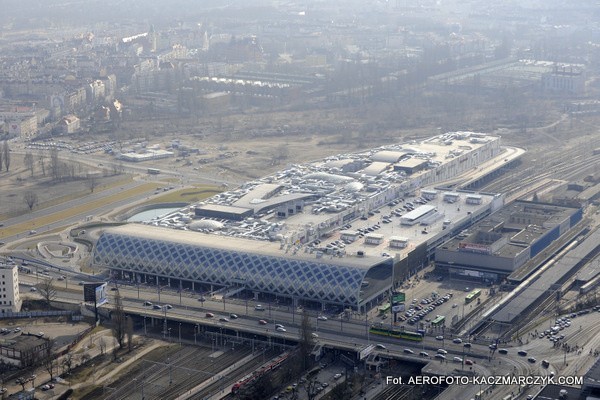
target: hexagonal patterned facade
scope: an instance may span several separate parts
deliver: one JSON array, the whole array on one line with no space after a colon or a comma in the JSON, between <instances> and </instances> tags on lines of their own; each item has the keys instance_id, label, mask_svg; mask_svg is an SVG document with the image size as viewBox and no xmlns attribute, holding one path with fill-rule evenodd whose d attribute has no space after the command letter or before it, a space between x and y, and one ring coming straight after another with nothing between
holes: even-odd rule
<instances>
[{"instance_id":1,"label":"hexagonal patterned facade","mask_svg":"<svg viewBox=\"0 0 600 400\"><path fill-rule=\"evenodd\" d=\"M161 239L135 236L107 231L102 234L95 247L93 259L94 264L106 266L112 269L131 272L155 275L196 282L228 286L240 281L244 282L247 289L255 291L357 307L362 282L369 269L362 267L343 266L321 262L317 259L304 260L210 247L202 244L179 243L174 239Z\"/></svg>"}]
</instances>

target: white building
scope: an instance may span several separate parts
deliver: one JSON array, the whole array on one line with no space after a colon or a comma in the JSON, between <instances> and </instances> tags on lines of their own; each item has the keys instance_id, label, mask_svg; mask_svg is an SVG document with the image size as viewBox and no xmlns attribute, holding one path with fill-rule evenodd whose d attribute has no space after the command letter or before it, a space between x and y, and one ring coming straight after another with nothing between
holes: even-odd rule
<instances>
[{"instance_id":1,"label":"white building","mask_svg":"<svg viewBox=\"0 0 600 400\"><path fill-rule=\"evenodd\" d=\"M18 270L17 266L2 265L0 268L0 313L4 314L10 312L20 312L22 304L22 302L19 291L19 287Z\"/></svg>"}]
</instances>

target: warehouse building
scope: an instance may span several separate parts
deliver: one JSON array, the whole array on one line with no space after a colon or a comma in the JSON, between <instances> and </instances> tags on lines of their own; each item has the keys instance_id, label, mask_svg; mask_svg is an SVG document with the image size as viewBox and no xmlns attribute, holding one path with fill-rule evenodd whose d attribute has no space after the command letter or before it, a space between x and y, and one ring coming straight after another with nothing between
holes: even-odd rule
<instances>
[{"instance_id":1,"label":"warehouse building","mask_svg":"<svg viewBox=\"0 0 600 400\"><path fill-rule=\"evenodd\" d=\"M524 201L515 201L442 245L435 252L436 268L455 277L496 282L506 277L523 265L568 231L582 219L582 209Z\"/></svg>"}]
</instances>

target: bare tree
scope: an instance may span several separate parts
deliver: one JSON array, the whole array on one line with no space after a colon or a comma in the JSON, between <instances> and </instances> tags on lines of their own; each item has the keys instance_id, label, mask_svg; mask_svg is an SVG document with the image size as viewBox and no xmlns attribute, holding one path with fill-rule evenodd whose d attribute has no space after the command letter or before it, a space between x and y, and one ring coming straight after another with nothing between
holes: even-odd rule
<instances>
[{"instance_id":1,"label":"bare tree","mask_svg":"<svg viewBox=\"0 0 600 400\"><path fill-rule=\"evenodd\" d=\"M49 278L43 279L40 283L36 285L38 291L47 304L49 307L51 303L57 296L57 291L54 285L54 278Z\"/></svg>"},{"instance_id":2,"label":"bare tree","mask_svg":"<svg viewBox=\"0 0 600 400\"><path fill-rule=\"evenodd\" d=\"M91 360L91 357L89 353L86 352L81 355L81 365L84 365Z\"/></svg>"},{"instance_id":3,"label":"bare tree","mask_svg":"<svg viewBox=\"0 0 600 400\"><path fill-rule=\"evenodd\" d=\"M58 151L56 148L52 148L50 152L50 164L49 166L52 178L57 181L60 177L60 162L58 156Z\"/></svg>"},{"instance_id":4,"label":"bare tree","mask_svg":"<svg viewBox=\"0 0 600 400\"><path fill-rule=\"evenodd\" d=\"M52 350L54 344L54 340L50 339L48 343L48 347L44 350L43 358L41 363L43 367L48 373L50 376L50 380L52 380L54 376L54 372L56 371L57 364L58 364L55 356Z\"/></svg>"},{"instance_id":5,"label":"bare tree","mask_svg":"<svg viewBox=\"0 0 600 400\"><path fill-rule=\"evenodd\" d=\"M67 375L70 375L73 365L75 361L74 359L74 355L70 352L64 356L62 363L63 367L63 369Z\"/></svg>"},{"instance_id":6,"label":"bare tree","mask_svg":"<svg viewBox=\"0 0 600 400\"><path fill-rule=\"evenodd\" d=\"M5 140L3 144L2 150L3 156L3 160L5 167L6 171L8 172L10 165L11 158L10 155L10 149L7 141Z\"/></svg>"},{"instance_id":7,"label":"bare tree","mask_svg":"<svg viewBox=\"0 0 600 400\"><path fill-rule=\"evenodd\" d=\"M134 330L133 325L133 321L131 317L127 315L126 324L126 330L128 346L128 350L130 353L133 349L133 334Z\"/></svg>"},{"instance_id":8,"label":"bare tree","mask_svg":"<svg viewBox=\"0 0 600 400\"><path fill-rule=\"evenodd\" d=\"M112 329L113 335L117 341L121 350L124 345L124 341L126 333L126 315L125 317L121 296L118 291L117 291L114 297L114 306L111 315L112 325Z\"/></svg>"},{"instance_id":9,"label":"bare tree","mask_svg":"<svg viewBox=\"0 0 600 400\"><path fill-rule=\"evenodd\" d=\"M30 191L24 192L23 199L31 211L38 203L38 197L37 193Z\"/></svg>"},{"instance_id":10,"label":"bare tree","mask_svg":"<svg viewBox=\"0 0 600 400\"><path fill-rule=\"evenodd\" d=\"M87 175L87 181L86 179L87 186L90 190L91 193L93 193L95 188L98 186L99 182L97 176L93 173L91 173Z\"/></svg>"},{"instance_id":11,"label":"bare tree","mask_svg":"<svg viewBox=\"0 0 600 400\"><path fill-rule=\"evenodd\" d=\"M24 157L24 163L27 169L29 169L31 173L31 176L35 175L34 174L34 164L35 166L33 154L29 152L27 152Z\"/></svg>"},{"instance_id":12,"label":"bare tree","mask_svg":"<svg viewBox=\"0 0 600 400\"><path fill-rule=\"evenodd\" d=\"M99 346L101 355L104 355L106 351L106 343L104 339L104 337L101 337L99 341Z\"/></svg>"},{"instance_id":13,"label":"bare tree","mask_svg":"<svg viewBox=\"0 0 600 400\"><path fill-rule=\"evenodd\" d=\"M314 345L314 341L312 335L313 330L310 322L308 313L305 310L302 315L302 319L300 329L300 337L299 346L300 354L302 358L302 369L304 370L308 368L310 362L310 358Z\"/></svg>"},{"instance_id":14,"label":"bare tree","mask_svg":"<svg viewBox=\"0 0 600 400\"><path fill-rule=\"evenodd\" d=\"M44 154L40 152L38 156L39 160L40 167L42 172L42 174L45 178L46 174L46 172L45 159Z\"/></svg>"}]
</instances>

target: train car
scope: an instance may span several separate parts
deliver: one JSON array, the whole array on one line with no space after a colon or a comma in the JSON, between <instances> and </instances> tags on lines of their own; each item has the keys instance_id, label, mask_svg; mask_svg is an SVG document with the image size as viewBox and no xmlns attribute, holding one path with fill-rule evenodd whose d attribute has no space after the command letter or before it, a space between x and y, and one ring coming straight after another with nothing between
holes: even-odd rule
<instances>
[{"instance_id":1,"label":"train car","mask_svg":"<svg viewBox=\"0 0 600 400\"><path fill-rule=\"evenodd\" d=\"M386 327L379 325L371 325L369 332L372 334L391 337L398 339L401 339L415 341L422 341L424 336L420 333L408 331L401 329Z\"/></svg>"},{"instance_id":2,"label":"train car","mask_svg":"<svg viewBox=\"0 0 600 400\"><path fill-rule=\"evenodd\" d=\"M266 374L280 367L291 355L291 353L287 352L264 364L254 372L245 376L233 385L231 391L232 394L235 394L245 387L248 387L255 383L256 381Z\"/></svg>"}]
</instances>

